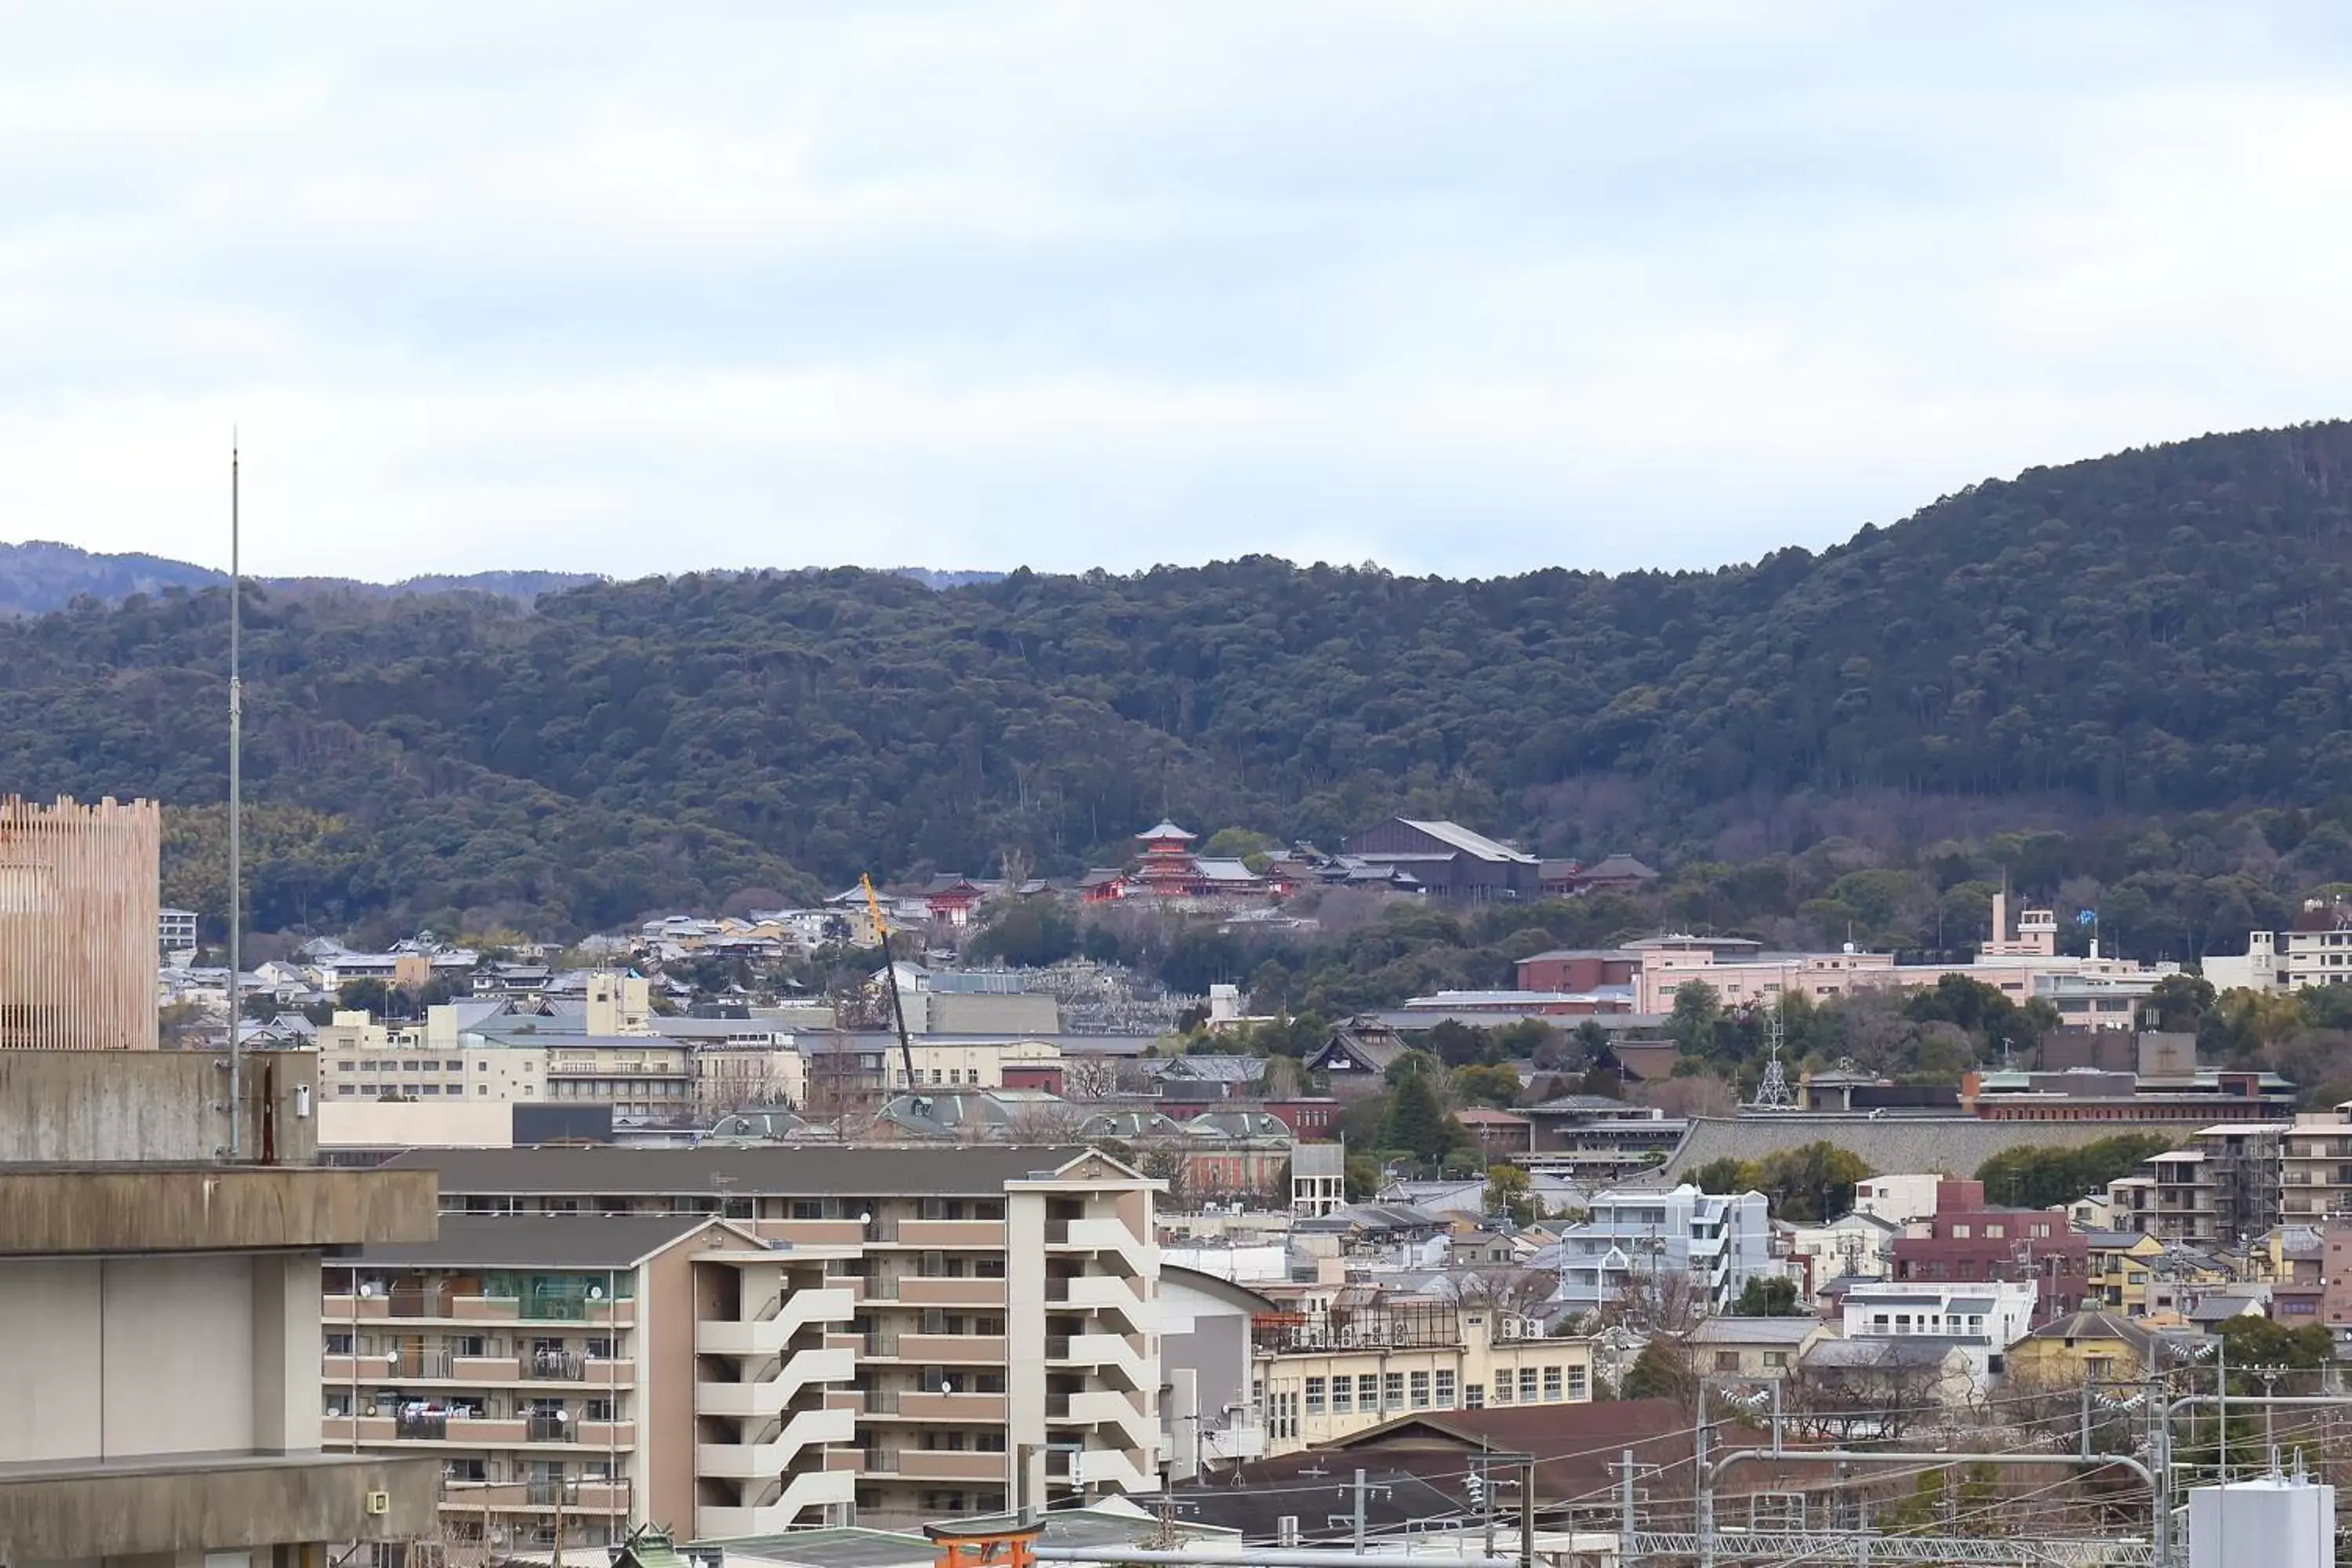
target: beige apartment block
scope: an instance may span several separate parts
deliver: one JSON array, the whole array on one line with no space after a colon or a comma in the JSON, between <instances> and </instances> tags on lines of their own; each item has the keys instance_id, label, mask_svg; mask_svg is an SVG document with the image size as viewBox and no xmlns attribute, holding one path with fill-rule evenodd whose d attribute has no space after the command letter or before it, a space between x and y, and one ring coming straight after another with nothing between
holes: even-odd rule
<instances>
[{"instance_id":1,"label":"beige apartment block","mask_svg":"<svg viewBox=\"0 0 2352 1568\"><path fill-rule=\"evenodd\" d=\"M2298 1114L2281 1137L2281 1206L2286 1223L2311 1224L2352 1214L2352 1100L2326 1111Z\"/></svg>"},{"instance_id":2,"label":"beige apartment block","mask_svg":"<svg viewBox=\"0 0 2352 1568\"><path fill-rule=\"evenodd\" d=\"M362 1452L429 1454L443 1465L442 1525L452 1544L521 1554L614 1545L640 1522L693 1523L698 1534L735 1534L845 1521L853 1498L850 1291L826 1283L827 1248L773 1251L747 1230L707 1215L445 1215L437 1242L371 1247L326 1271L320 1377L326 1442Z\"/></svg>"},{"instance_id":3,"label":"beige apartment block","mask_svg":"<svg viewBox=\"0 0 2352 1568\"><path fill-rule=\"evenodd\" d=\"M155 963L159 899L160 813L153 801L116 802L111 796L87 807L63 797L47 808L11 796L0 799L0 1048L154 1049L158 1043Z\"/></svg>"},{"instance_id":4,"label":"beige apartment block","mask_svg":"<svg viewBox=\"0 0 2352 1568\"><path fill-rule=\"evenodd\" d=\"M853 1516L861 1524L905 1525L947 1515L1153 1492L1159 1488L1160 1355L1153 1181L1088 1149L990 1146L945 1149L899 1146L414 1151L386 1168L436 1170L447 1214L717 1217L767 1244L790 1244L777 1258L822 1261L825 1293L844 1292L854 1425L833 1464L854 1475ZM759 1534L796 1521L754 1492L742 1499L704 1497L696 1511L699 1535ZM741 1398L706 1369L688 1379L699 1422L742 1420ZM740 1329L698 1325L699 1357L741 1357ZM702 1444L733 1441L707 1430Z\"/></svg>"},{"instance_id":5,"label":"beige apartment block","mask_svg":"<svg viewBox=\"0 0 2352 1568\"><path fill-rule=\"evenodd\" d=\"M1269 1458L1326 1444L1413 1411L1584 1403L1591 1398L1591 1348L1585 1339L1543 1339L1539 1323L1510 1313L1462 1308L1445 1301L1402 1301L1345 1313L1278 1313L1260 1317L1253 1326L1253 1395Z\"/></svg>"}]
</instances>

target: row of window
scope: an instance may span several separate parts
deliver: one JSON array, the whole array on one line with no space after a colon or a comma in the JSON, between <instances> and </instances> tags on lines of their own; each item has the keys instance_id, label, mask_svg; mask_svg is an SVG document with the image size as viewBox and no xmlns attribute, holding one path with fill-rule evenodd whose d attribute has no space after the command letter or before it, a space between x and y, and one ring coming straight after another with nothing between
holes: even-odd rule
<instances>
[{"instance_id":1,"label":"row of window","mask_svg":"<svg viewBox=\"0 0 2352 1568\"><path fill-rule=\"evenodd\" d=\"M414 1073L438 1070L462 1074L466 1065L462 1059L420 1058L379 1062L374 1061L358 1062L347 1059L337 1062L336 1070L341 1073L359 1071L409 1072ZM476 1064L478 1070L489 1071L490 1063L486 1059Z\"/></svg>"},{"instance_id":2,"label":"row of window","mask_svg":"<svg viewBox=\"0 0 2352 1568\"><path fill-rule=\"evenodd\" d=\"M405 1084L388 1080L381 1085L371 1083L343 1083L336 1087L337 1097L377 1097L387 1093L416 1096L420 1098L438 1097L444 1093L444 1087L438 1083ZM462 1098L465 1091L464 1084L451 1084L446 1087L446 1096ZM477 1084L474 1090L478 1097L490 1094L490 1085ZM527 1096L534 1092L533 1085L520 1085L520 1092Z\"/></svg>"},{"instance_id":3,"label":"row of window","mask_svg":"<svg viewBox=\"0 0 2352 1568\"><path fill-rule=\"evenodd\" d=\"M1280 1400L1297 1398L1305 1416L1380 1415L1430 1408L1449 1409L1456 1406L1457 1380L1454 1369L1443 1368L1431 1371L1306 1377L1299 1395L1277 1394ZM1587 1398L1589 1375L1584 1365L1553 1365L1497 1372L1492 1389L1492 1402L1496 1405L1548 1403ZM1488 1403L1486 1385L1472 1382L1460 1387L1462 1406L1481 1409Z\"/></svg>"},{"instance_id":4,"label":"row of window","mask_svg":"<svg viewBox=\"0 0 2352 1568\"><path fill-rule=\"evenodd\" d=\"M1983 1333L1986 1321L1984 1314L1876 1312L1872 1315L1871 1325L1873 1333L1958 1335L1961 1333L1979 1334Z\"/></svg>"}]
</instances>

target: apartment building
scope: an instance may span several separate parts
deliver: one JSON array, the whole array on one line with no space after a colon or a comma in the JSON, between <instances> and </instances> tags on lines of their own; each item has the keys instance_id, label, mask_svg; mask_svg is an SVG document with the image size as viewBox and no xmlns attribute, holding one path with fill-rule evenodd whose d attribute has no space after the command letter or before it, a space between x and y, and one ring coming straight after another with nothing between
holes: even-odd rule
<instances>
[{"instance_id":1,"label":"apartment building","mask_svg":"<svg viewBox=\"0 0 2352 1568\"><path fill-rule=\"evenodd\" d=\"M2202 974L2217 990L2245 989L2260 992L2288 992L2307 986L2337 985L2352 981L2352 904L2325 900L2308 900L2288 931L2250 932L2248 952L2242 955L2209 955L2201 961Z\"/></svg>"},{"instance_id":2,"label":"apartment building","mask_svg":"<svg viewBox=\"0 0 2352 1568\"><path fill-rule=\"evenodd\" d=\"M827 1291L846 1291L851 1318L837 1347L852 1351L854 1514L859 1523L907 1524L935 1517L1157 1490L1159 1483L1160 1359L1153 1181L1088 1149L988 1145L951 1148L898 1146L666 1149L594 1148L417 1151L394 1158L386 1168L436 1170L446 1214L719 1217L758 1240L824 1260ZM708 1504L702 1534L755 1534L773 1519L727 1512L749 1504ZM691 1387L699 1416L737 1415L737 1400L688 1372L677 1386ZM734 1339L698 1326L700 1354L731 1354ZM694 1353L649 1343L643 1357Z\"/></svg>"},{"instance_id":3,"label":"apartment building","mask_svg":"<svg viewBox=\"0 0 2352 1568\"><path fill-rule=\"evenodd\" d=\"M1686 1183L1669 1191L1603 1192L1593 1197L1586 1221L1562 1227L1557 1258L1561 1284L1553 1304L1564 1312L1591 1313L1612 1305L1634 1276L1687 1276L1701 1312L1727 1310L1750 1279L1775 1277L1780 1270L1773 1259L1767 1199L1758 1192L1714 1196Z\"/></svg>"},{"instance_id":4,"label":"apartment building","mask_svg":"<svg viewBox=\"0 0 2352 1568\"><path fill-rule=\"evenodd\" d=\"M430 1455L442 1462L444 1535L459 1545L521 1553L614 1545L637 1523L693 1521L698 1534L744 1534L847 1521L855 1493L850 1290L827 1281L826 1267L855 1249L798 1247L780 1253L742 1227L703 1215L448 1215L435 1242L369 1247L324 1271L322 1384L325 1442L365 1452Z\"/></svg>"},{"instance_id":5,"label":"apartment building","mask_svg":"<svg viewBox=\"0 0 2352 1568\"><path fill-rule=\"evenodd\" d=\"M1545 1339L1540 1322L1502 1310L1458 1306L1451 1301L1402 1300L1351 1310L1260 1314L1253 1322L1253 1369L1250 1402L1269 1458L1331 1442L1409 1412L1579 1403L1591 1400L1591 1343L1583 1338Z\"/></svg>"},{"instance_id":6,"label":"apartment building","mask_svg":"<svg viewBox=\"0 0 2352 1568\"><path fill-rule=\"evenodd\" d=\"M2282 1134L2280 1154L2281 1211L2286 1221L2313 1223L2352 1213L2352 1101L2346 1101L2327 1111L2298 1113Z\"/></svg>"},{"instance_id":7,"label":"apartment building","mask_svg":"<svg viewBox=\"0 0 2352 1568\"><path fill-rule=\"evenodd\" d=\"M2270 1230L2280 1221L2282 1203L2282 1144L2292 1125L2282 1121L2221 1124L2198 1131L2185 1147L2158 1153L2144 1163L2143 1173L2152 1178L2152 1206L2135 1206L2128 1224L2117 1215L2118 1227L2142 1230L2163 1240L2207 1246L2241 1245Z\"/></svg>"}]
</instances>

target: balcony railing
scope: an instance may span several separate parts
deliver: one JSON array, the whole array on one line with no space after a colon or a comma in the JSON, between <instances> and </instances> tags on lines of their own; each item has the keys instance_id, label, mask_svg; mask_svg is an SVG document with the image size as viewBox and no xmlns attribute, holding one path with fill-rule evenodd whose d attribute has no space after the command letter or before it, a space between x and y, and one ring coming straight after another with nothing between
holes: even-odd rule
<instances>
[{"instance_id":1,"label":"balcony railing","mask_svg":"<svg viewBox=\"0 0 2352 1568\"><path fill-rule=\"evenodd\" d=\"M530 1441L567 1441L572 1439L572 1424L568 1415L553 1412L532 1412L526 1416L526 1438Z\"/></svg>"},{"instance_id":2,"label":"balcony railing","mask_svg":"<svg viewBox=\"0 0 2352 1568\"><path fill-rule=\"evenodd\" d=\"M394 1415L394 1436L405 1439L446 1440L448 1415L446 1412L420 1412L400 1411Z\"/></svg>"},{"instance_id":3,"label":"balcony railing","mask_svg":"<svg viewBox=\"0 0 2352 1568\"><path fill-rule=\"evenodd\" d=\"M566 1350L534 1351L521 1360L520 1375L527 1379L576 1381L583 1377L588 1368L588 1359L582 1353Z\"/></svg>"}]
</instances>

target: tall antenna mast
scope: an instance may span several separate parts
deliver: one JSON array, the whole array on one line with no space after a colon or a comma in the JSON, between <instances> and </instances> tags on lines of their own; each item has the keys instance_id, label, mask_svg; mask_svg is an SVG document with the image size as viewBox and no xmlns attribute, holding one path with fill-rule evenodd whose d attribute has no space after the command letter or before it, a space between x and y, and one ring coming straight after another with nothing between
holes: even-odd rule
<instances>
[{"instance_id":1,"label":"tall antenna mast","mask_svg":"<svg viewBox=\"0 0 2352 1568\"><path fill-rule=\"evenodd\" d=\"M236 437L233 430L232 447L229 685L228 948L227 954L229 1158L234 1163L241 1154L241 584L239 491L240 461Z\"/></svg>"}]
</instances>

